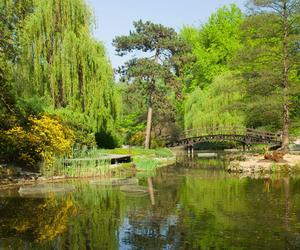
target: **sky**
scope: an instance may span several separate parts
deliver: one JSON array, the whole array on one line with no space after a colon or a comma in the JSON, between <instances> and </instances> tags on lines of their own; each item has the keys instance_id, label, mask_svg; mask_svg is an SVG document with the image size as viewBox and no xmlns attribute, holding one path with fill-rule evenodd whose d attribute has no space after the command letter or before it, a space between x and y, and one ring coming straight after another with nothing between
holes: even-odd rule
<instances>
[{"instance_id":1,"label":"sky","mask_svg":"<svg viewBox=\"0 0 300 250\"><path fill-rule=\"evenodd\" d=\"M104 43L108 55L114 68L121 66L126 59L115 55L115 51L112 42L115 36L122 35L128 35L130 30L133 28L132 22L138 20L151 21L155 23L160 23L166 26L172 27L178 31L185 25L192 25L198 27L207 21L209 16L219 8L226 4L235 3L242 9L246 0L164 0L87 0L87 1L94 12L96 19L96 27L94 33L96 38Z\"/></svg>"}]
</instances>

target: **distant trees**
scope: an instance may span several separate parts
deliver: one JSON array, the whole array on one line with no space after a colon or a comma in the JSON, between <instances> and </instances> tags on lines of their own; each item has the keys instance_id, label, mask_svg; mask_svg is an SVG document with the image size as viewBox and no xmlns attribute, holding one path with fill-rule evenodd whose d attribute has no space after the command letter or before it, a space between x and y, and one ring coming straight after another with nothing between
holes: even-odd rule
<instances>
[{"instance_id":1,"label":"distant trees","mask_svg":"<svg viewBox=\"0 0 300 250\"><path fill-rule=\"evenodd\" d=\"M118 69L121 83L117 92L114 82L113 70L105 52L103 44L94 39L91 33L93 16L85 0L0 0L0 125L3 142L14 128L20 128L25 135L32 126L30 119L39 119L47 113L63 116L63 120L58 119L62 126L68 124L75 130L73 142L94 146L94 133L101 142L97 145L115 147L115 131L117 126L122 133L126 131L126 142L130 142L130 137L140 143L145 135L141 131L146 129L145 148L149 148L151 143L151 130L159 135L163 134L162 130L173 129L178 135L179 125L187 129L208 126L239 125L276 131L283 130L283 149L287 151L290 131L299 133L300 117L300 0L250 0L249 11L246 15L235 5L226 6L221 8L209 18L208 22L199 28L185 26L179 36L174 29L147 21L133 22L134 29L127 35L115 37L113 43L119 56L130 54L134 57ZM126 114L122 119L118 116L122 105ZM13 146L2 143L1 148ZM17 138L13 137L10 141L12 145ZM123 103L120 96L122 92Z\"/></svg>"},{"instance_id":2,"label":"distant trees","mask_svg":"<svg viewBox=\"0 0 300 250\"><path fill-rule=\"evenodd\" d=\"M197 88L187 98L185 105L185 129L202 128L216 128L224 126L240 126L245 124L245 116L240 107L240 103L243 99L245 93L242 82L237 76L230 72L217 76L209 86L205 89Z\"/></svg>"},{"instance_id":3,"label":"distant trees","mask_svg":"<svg viewBox=\"0 0 300 250\"><path fill-rule=\"evenodd\" d=\"M221 7L216 13L211 15L207 23L198 29L193 27L184 27L181 32L182 37L189 43L192 48L192 52L196 60L185 67L185 72L186 90L187 94L185 104L185 111L184 115L185 129L189 129L201 127L214 127L232 125L241 126L245 124L245 117L238 104L244 96L244 88L241 79L235 75L238 73L231 67L231 62L239 50L242 46L241 39L241 32L240 27L243 21L243 15L240 9L235 5Z\"/></svg>"},{"instance_id":4,"label":"distant trees","mask_svg":"<svg viewBox=\"0 0 300 250\"><path fill-rule=\"evenodd\" d=\"M167 99L166 98L168 89L173 89L179 96L180 92L180 81L177 80L180 73L180 66L185 59L184 55L189 49L185 42L178 36L174 29L166 27L160 24L156 24L149 22L138 21L134 23L134 31L131 31L129 35L116 37L113 42L117 52L121 56L135 52L143 52L145 56L143 57L136 57L128 62L118 70L123 78L129 83L133 84L140 90L144 97L148 108L147 123L145 142L145 148L150 148L151 132L152 124L153 106L160 101L162 105L167 104ZM166 100L165 103L161 100Z\"/></svg>"},{"instance_id":5,"label":"distant trees","mask_svg":"<svg viewBox=\"0 0 300 250\"><path fill-rule=\"evenodd\" d=\"M185 126L189 128L211 125L230 124L234 120L238 124L250 127L259 128L276 131L283 129L283 150L288 150L290 125L294 128L300 114L299 110L300 90L299 86L300 80L299 76L300 50L299 42L300 38L300 0L285 0L281 1L265 0L254 0L249 2L249 13L245 15L234 5L222 8L210 17L209 21L198 30L190 27L184 27L181 33L183 37L192 47L193 54L196 58L196 62L186 67L186 90L189 94L186 99ZM231 89L236 89L231 92L233 96L228 99L221 97ZM217 87L223 91L215 91L215 81L219 83ZM196 112L199 115L193 116Z\"/></svg>"},{"instance_id":6,"label":"distant trees","mask_svg":"<svg viewBox=\"0 0 300 250\"><path fill-rule=\"evenodd\" d=\"M186 69L187 81L186 91L189 92L193 91L197 87L204 87L210 84L216 76L230 70L230 63L233 58L241 46L241 35L240 26L243 21L243 15L241 10L236 5L232 4L232 5L223 7L217 10L217 12L212 14L209 19L208 22L198 29L190 26L186 26L182 29L180 34L184 39L192 48L192 52L196 60Z\"/></svg>"}]
</instances>

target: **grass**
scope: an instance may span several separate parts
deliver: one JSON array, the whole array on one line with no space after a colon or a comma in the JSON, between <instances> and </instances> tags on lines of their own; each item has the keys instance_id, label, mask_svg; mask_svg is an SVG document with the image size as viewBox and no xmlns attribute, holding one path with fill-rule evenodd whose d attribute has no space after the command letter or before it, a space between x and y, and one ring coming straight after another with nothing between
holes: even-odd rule
<instances>
[{"instance_id":1,"label":"grass","mask_svg":"<svg viewBox=\"0 0 300 250\"><path fill-rule=\"evenodd\" d=\"M132 147L128 148L119 148L108 150L100 150L101 153L105 155L106 154L129 154L133 157L133 162L136 166L138 170L152 172L162 164L163 164L167 163L168 159L174 156L172 152L172 151L167 148L145 149L144 149L140 147Z\"/></svg>"},{"instance_id":2,"label":"grass","mask_svg":"<svg viewBox=\"0 0 300 250\"><path fill-rule=\"evenodd\" d=\"M135 158L134 161L133 161L138 169L147 170L151 170L155 169L159 165L159 161L155 159L141 158Z\"/></svg>"},{"instance_id":3,"label":"grass","mask_svg":"<svg viewBox=\"0 0 300 250\"><path fill-rule=\"evenodd\" d=\"M72 152L72 156L69 158L93 158L100 157L106 155L102 152L103 151L96 148L91 148L93 149L89 149L73 150Z\"/></svg>"},{"instance_id":4,"label":"grass","mask_svg":"<svg viewBox=\"0 0 300 250\"><path fill-rule=\"evenodd\" d=\"M100 150L98 151L104 154L129 154L133 156L141 156L157 158L163 158L172 157L173 155L172 151L166 148L148 149L144 149L140 147L132 147L128 148L119 148L108 150Z\"/></svg>"},{"instance_id":5,"label":"grass","mask_svg":"<svg viewBox=\"0 0 300 250\"><path fill-rule=\"evenodd\" d=\"M51 167L43 167L42 170L42 175L46 177L59 176L66 176L72 178L89 177L102 176L110 174L111 171L110 166L110 161L104 160L95 160L93 159L81 161L67 161L69 160L59 158L55 160L55 161Z\"/></svg>"},{"instance_id":6,"label":"grass","mask_svg":"<svg viewBox=\"0 0 300 250\"><path fill-rule=\"evenodd\" d=\"M277 167L275 163L272 163L271 169L272 173L276 173L277 171Z\"/></svg>"},{"instance_id":7,"label":"grass","mask_svg":"<svg viewBox=\"0 0 300 250\"><path fill-rule=\"evenodd\" d=\"M136 176L142 177L140 176L144 177L155 176L156 172L156 169L163 165L168 163L172 164L172 160L170 158L174 157L174 155L170 149L164 148L150 149L146 150L140 147L132 147L130 148L118 148L110 150L102 150L102 153L109 154L129 154L131 155L133 159L133 163L136 167L138 171Z\"/></svg>"}]
</instances>

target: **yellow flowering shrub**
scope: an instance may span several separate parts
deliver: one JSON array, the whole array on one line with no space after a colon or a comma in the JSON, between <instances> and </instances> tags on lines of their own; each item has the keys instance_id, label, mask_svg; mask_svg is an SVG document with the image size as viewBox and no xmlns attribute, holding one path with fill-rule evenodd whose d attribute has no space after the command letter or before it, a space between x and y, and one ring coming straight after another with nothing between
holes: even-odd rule
<instances>
[{"instance_id":1,"label":"yellow flowering shrub","mask_svg":"<svg viewBox=\"0 0 300 250\"><path fill-rule=\"evenodd\" d=\"M52 117L51 117L45 115L40 118L30 117L29 120L31 123L30 136L31 141L36 145L36 153L38 153L48 166L51 164L55 155L64 155L69 153L72 147L74 139L74 135L71 129L65 126L58 120Z\"/></svg>"},{"instance_id":2,"label":"yellow flowering shrub","mask_svg":"<svg viewBox=\"0 0 300 250\"><path fill-rule=\"evenodd\" d=\"M136 133L130 138L129 142L131 145L135 145L142 146L144 142L145 138L145 133L141 131L140 131Z\"/></svg>"},{"instance_id":3,"label":"yellow flowering shrub","mask_svg":"<svg viewBox=\"0 0 300 250\"><path fill-rule=\"evenodd\" d=\"M71 150L74 140L74 135L72 130L66 126L56 117L44 115L40 117L34 117L32 116L28 118L29 125L28 128L21 127L20 125L16 125L8 130L0 130L0 150L2 158L6 158L8 160L28 167L35 168L39 162L44 161L50 167L55 156L64 155L68 154Z\"/></svg>"}]
</instances>

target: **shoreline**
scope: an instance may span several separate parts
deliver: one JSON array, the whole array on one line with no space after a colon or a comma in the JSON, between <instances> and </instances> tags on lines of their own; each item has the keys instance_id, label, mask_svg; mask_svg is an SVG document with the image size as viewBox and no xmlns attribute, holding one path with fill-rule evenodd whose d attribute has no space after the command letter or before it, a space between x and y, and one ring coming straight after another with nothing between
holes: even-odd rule
<instances>
[{"instance_id":1,"label":"shoreline","mask_svg":"<svg viewBox=\"0 0 300 250\"><path fill-rule=\"evenodd\" d=\"M242 173L240 174L255 173L267 174L276 173L291 173L300 171L300 155L294 154L288 154L284 155L282 160L276 161L264 159L264 155L260 154L253 154L249 155L243 154L233 157L233 159L229 159L228 163L225 168L226 171L232 173Z\"/></svg>"},{"instance_id":2,"label":"shoreline","mask_svg":"<svg viewBox=\"0 0 300 250\"><path fill-rule=\"evenodd\" d=\"M117 164L118 165L110 165L109 173L102 173L90 175L89 174L81 176L72 176L64 175L47 177L40 174L41 173L22 172L18 177L14 176L8 176L0 179L0 190L10 189L22 186L39 184L42 183L53 183L74 180L99 179L104 179L117 177L124 178L135 175L138 173L145 173L157 170L158 169L169 166L176 163L176 156L171 157L159 158L155 157L146 159L150 161L156 162L156 166L152 168L148 168L138 167L138 163L134 162ZM227 157L225 167L225 171L229 173L240 177L241 178L247 177L264 178L264 176L268 176L275 173L283 173L290 174L300 172L300 155L294 154L288 154L283 157L283 161L277 162L270 160L265 160L263 154L251 153L253 154L244 154L243 153L236 155L230 153Z\"/></svg>"},{"instance_id":3,"label":"shoreline","mask_svg":"<svg viewBox=\"0 0 300 250\"><path fill-rule=\"evenodd\" d=\"M78 180L101 179L105 179L117 177L119 175L120 178L129 176L136 173L141 172L147 172L147 169L138 169L135 163L131 162L132 163L124 163L116 165L110 165L110 174L101 174L90 176L89 175L83 176L66 176L68 175L62 176L53 176L49 177L43 176L39 173L24 172L25 174L16 178L12 176L1 179L0 177L0 190L4 190L11 189L23 186L39 184L44 183L53 183L66 181L73 180ZM175 163L176 159L174 156L170 158L164 159L153 169L155 170L161 168L166 167ZM157 160L157 158L154 159Z\"/></svg>"}]
</instances>

